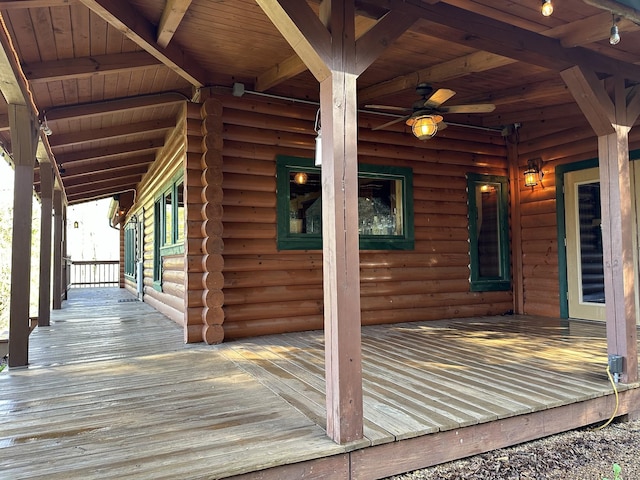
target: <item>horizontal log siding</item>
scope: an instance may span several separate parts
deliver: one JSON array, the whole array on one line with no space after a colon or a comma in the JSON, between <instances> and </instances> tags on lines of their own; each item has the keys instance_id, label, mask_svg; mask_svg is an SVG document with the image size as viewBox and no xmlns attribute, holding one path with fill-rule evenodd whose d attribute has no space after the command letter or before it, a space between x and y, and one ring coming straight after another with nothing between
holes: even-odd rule
<instances>
[{"instance_id":1,"label":"horizontal log siding","mask_svg":"<svg viewBox=\"0 0 640 480\"><path fill-rule=\"evenodd\" d=\"M558 240L556 208L563 209L564 205L556 205L555 170L557 166L598 157L597 138L584 118L576 118L574 122L562 120L567 129L548 135L545 126L536 122L524 125L521 130L518 148L520 179L520 197L521 203L519 211L521 223L524 302L524 314L554 317L560 316L560 298L558 248L564 248L564 239ZM528 159L542 157L544 177L542 183L533 188L524 187L523 176ZM631 150L640 148L640 130L631 130L630 143ZM557 129L558 124L554 121L548 128Z\"/></svg>"},{"instance_id":2,"label":"horizontal log siding","mask_svg":"<svg viewBox=\"0 0 640 480\"><path fill-rule=\"evenodd\" d=\"M162 292L154 288L153 274L154 256L154 203L157 196L177 172L184 168L184 160L186 152L186 105L178 116L175 129L168 133L163 149L157 154L156 159L140 182L137 191L136 200L130 212L144 219L143 252L143 275L144 301L180 325L185 328L185 339L187 335L187 325L186 318L188 314L185 305L184 286L185 276L183 255L165 256L162 262ZM131 285L135 291L136 286L132 283Z\"/></svg>"},{"instance_id":3,"label":"horizontal log siding","mask_svg":"<svg viewBox=\"0 0 640 480\"><path fill-rule=\"evenodd\" d=\"M499 314L512 309L512 292L470 292L467 217L466 172L507 175L506 148L501 135L449 127L428 143L417 141L400 125L393 131L371 131L370 126L380 119L360 119L359 140L359 159L360 163L412 167L414 176L415 251L360 251L361 270L362 324L373 324ZM278 251L276 247L276 154L310 158L314 156L315 141L314 122L316 108L247 97L219 96L223 105L224 137L223 189L224 293L225 339L323 328L322 251Z\"/></svg>"}]
</instances>

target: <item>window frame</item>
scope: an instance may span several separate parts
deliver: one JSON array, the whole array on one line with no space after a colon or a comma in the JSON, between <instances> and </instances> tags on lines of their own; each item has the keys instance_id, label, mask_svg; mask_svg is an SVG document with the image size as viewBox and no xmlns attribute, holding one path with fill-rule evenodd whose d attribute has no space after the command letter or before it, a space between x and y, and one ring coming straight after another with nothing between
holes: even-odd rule
<instances>
[{"instance_id":1,"label":"window frame","mask_svg":"<svg viewBox=\"0 0 640 480\"><path fill-rule=\"evenodd\" d=\"M321 168L314 166L314 159L278 155L276 159L276 196L277 246L278 250L322 250L322 233L317 234L303 233L299 234L290 232L290 210L289 203L291 194L290 187L290 175L291 171L317 174L321 174ZM402 194L403 230L402 235L359 235L359 245L361 250L414 250L413 180L413 172L411 168L405 167L395 167L366 164L358 164L358 178L375 178L401 181Z\"/></svg>"},{"instance_id":2,"label":"window frame","mask_svg":"<svg viewBox=\"0 0 640 480\"><path fill-rule=\"evenodd\" d=\"M162 291L162 258L166 256L184 254L186 211L184 188L184 172L178 172L164 187L154 201L154 258L153 273L154 289ZM170 225L167 221L167 208L169 204L171 212ZM183 223L180 230L180 208L184 209L182 216ZM181 186L183 191L181 197L178 193ZM181 208L179 198L183 199ZM170 197L171 203L166 202Z\"/></svg>"},{"instance_id":3,"label":"window frame","mask_svg":"<svg viewBox=\"0 0 640 480\"><path fill-rule=\"evenodd\" d=\"M467 173L468 219L470 266L470 291L505 291L511 289L508 203L508 180L506 176L490 175ZM476 186L480 184L500 184L500 190L497 204L498 236L498 246L499 276L480 277L479 252L479 244L477 232L478 208L475 196Z\"/></svg>"},{"instance_id":4,"label":"window frame","mask_svg":"<svg viewBox=\"0 0 640 480\"><path fill-rule=\"evenodd\" d=\"M125 226L124 237L124 273L127 278L135 280L137 275L136 268L136 252L137 230L137 221L130 220Z\"/></svg>"}]
</instances>

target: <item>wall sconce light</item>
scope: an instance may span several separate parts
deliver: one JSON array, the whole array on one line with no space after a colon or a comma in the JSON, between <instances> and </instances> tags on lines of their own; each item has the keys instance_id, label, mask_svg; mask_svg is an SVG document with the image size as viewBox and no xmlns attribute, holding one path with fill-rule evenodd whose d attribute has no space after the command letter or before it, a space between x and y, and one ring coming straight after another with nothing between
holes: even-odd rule
<instances>
[{"instance_id":1,"label":"wall sconce light","mask_svg":"<svg viewBox=\"0 0 640 480\"><path fill-rule=\"evenodd\" d=\"M79 223L78 221L74 221L73 226L74 229L78 229L79 227Z\"/></svg>"},{"instance_id":2,"label":"wall sconce light","mask_svg":"<svg viewBox=\"0 0 640 480\"><path fill-rule=\"evenodd\" d=\"M616 23L615 16L616 15L612 14L612 25L610 30L610 34L609 41L611 45L617 45L620 41L620 37L618 25Z\"/></svg>"},{"instance_id":3,"label":"wall sconce light","mask_svg":"<svg viewBox=\"0 0 640 480\"><path fill-rule=\"evenodd\" d=\"M320 121L320 108L317 111L314 129L317 133L315 140L315 163L314 161L315 166L321 166L322 162L322 143Z\"/></svg>"},{"instance_id":4,"label":"wall sconce light","mask_svg":"<svg viewBox=\"0 0 640 480\"><path fill-rule=\"evenodd\" d=\"M524 183L526 187L533 187L542 181L544 175L542 171L542 160L539 158L535 158L533 159L529 159L527 163L527 168L524 173Z\"/></svg>"},{"instance_id":5,"label":"wall sconce light","mask_svg":"<svg viewBox=\"0 0 640 480\"><path fill-rule=\"evenodd\" d=\"M297 172L294 176L294 181L296 184L303 185L307 183L308 178L308 174L304 172Z\"/></svg>"},{"instance_id":6,"label":"wall sconce light","mask_svg":"<svg viewBox=\"0 0 640 480\"><path fill-rule=\"evenodd\" d=\"M405 121L406 125L410 126L414 135L421 140L426 140L434 137L438 130L438 123L442 122L443 117L439 115L433 115L427 114L425 115L420 115L416 117L411 117Z\"/></svg>"},{"instance_id":7,"label":"wall sconce light","mask_svg":"<svg viewBox=\"0 0 640 480\"><path fill-rule=\"evenodd\" d=\"M542 0L541 11L542 15L546 17L552 15L554 9L551 0Z\"/></svg>"}]
</instances>

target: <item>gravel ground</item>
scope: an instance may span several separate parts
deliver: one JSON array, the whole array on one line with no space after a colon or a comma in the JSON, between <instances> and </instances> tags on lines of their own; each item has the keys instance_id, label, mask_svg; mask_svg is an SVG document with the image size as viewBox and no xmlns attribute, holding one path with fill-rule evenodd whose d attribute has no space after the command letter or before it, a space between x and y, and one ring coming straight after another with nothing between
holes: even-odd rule
<instances>
[{"instance_id":1,"label":"gravel ground","mask_svg":"<svg viewBox=\"0 0 640 480\"><path fill-rule=\"evenodd\" d=\"M621 479L630 480L640 479L640 419L629 422L615 422L600 430L589 427L556 435L509 448L502 449L398 476L390 477L390 480L447 480L462 479L503 480L560 479L583 480ZM615 477L613 470L614 462L621 466L621 476Z\"/></svg>"}]
</instances>

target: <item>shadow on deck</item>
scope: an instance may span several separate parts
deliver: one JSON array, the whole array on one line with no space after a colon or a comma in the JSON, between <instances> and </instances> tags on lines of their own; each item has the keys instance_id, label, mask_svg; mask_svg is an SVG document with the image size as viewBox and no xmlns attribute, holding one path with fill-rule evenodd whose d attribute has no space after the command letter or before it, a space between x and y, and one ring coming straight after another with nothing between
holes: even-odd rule
<instances>
[{"instance_id":1,"label":"shadow on deck","mask_svg":"<svg viewBox=\"0 0 640 480\"><path fill-rule=\"evenodd\" d=\"M296 333L231 342L216 346L183 345L182 329L145 304L119 289L72 289L64 310L53 312L51 327L36 329L30 339L30 367L0 373L0 471L5 478L88 479L92 478L183 479L223 478L238 475L249 478L379 478L510 445L608 419L616 408L612 389L605 372L607 355L603 324L514 316L364 327L363 336L364 439L347 445L335 445L325 434L323 333L319 332ZM621 386L619 416L638 408L640 390L636 385Z\"/></svg>"}]
</instances>

